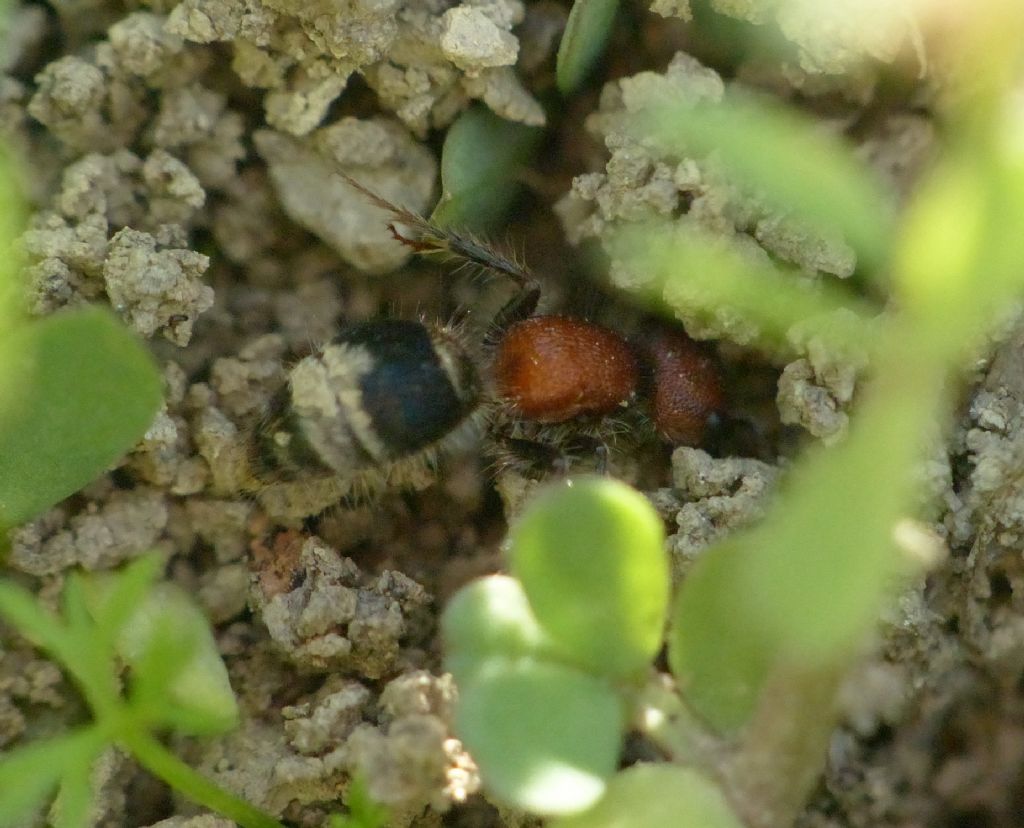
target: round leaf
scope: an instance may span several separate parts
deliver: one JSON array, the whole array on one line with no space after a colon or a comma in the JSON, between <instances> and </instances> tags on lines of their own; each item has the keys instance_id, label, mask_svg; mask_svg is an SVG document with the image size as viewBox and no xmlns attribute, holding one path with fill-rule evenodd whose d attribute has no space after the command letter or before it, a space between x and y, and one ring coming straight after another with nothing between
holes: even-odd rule
<instances>
[{"instance_id":1,"label":"round leaf","mask_svg":"<svg viewBox=\"0 0 1024 828\"><path fill-rule=\"evenodd\" d=\"M498 798L514 806L541 815L568 814L590 807L602 794L607 780L615 771L626 717L619 699L609 685L569 667L525 659L514 661L497 657L477 671L473 679L461 687L456 716L456 729L480 768L486 786Z\"/></svg>"},{"instance_id":2,"label":"round leaf","mask_svg":"<svg viewBox=\"0 0 1024 828\"><path fill-rule=\"evenodd\" d=\"M676 596L668 638L668 658L671 669L690 704L710 723L721 730L731 730L745 723L756 707L758 696L778 651L778 643L769 635L765 624L750 608L750 601L740 601L737 584L742 582L741 570L747 563L742 542L730 539L714 548L693 567Z\"/></svg>"},{"instance_id":3,"label":"round leaf","mask_svg":"<svg viewBox=\"0 0 1024 828\"><path fill-rule=\"evenodd\" d=\"M645 497L627 486L608 478L584 478L549 489L529 506L511 532L511 568L522 584L538 622L558 646L586 669L615 677L632 676L646 668L661 646L670 588L669 568L661 520Z\"/></svg>"},{"instance_id":4,"label":"round leaf","mask_svg":"<svg viewBox=\"0 0 1024 828\"><path fill-rule=\"evenodd\" d=\"M544 654L552 645L534 617L520 583L509 576L496 575L476 580L459 591L449 603L442 618L442 629L445 645L445 668L453 674L460 683L469 679L478 666L497 655L512 659L523 656L536 656Z\"/></svg>"},{"instance_id":5,"label":"round leaf","mask_svg":"<svg viewBox=\"0 0 1024 828\"><path fill-rule=\"evenodd\" d=\"M0 331L0 529L20 524L76 491L110 466L145 433L161 401L162 381L149 354L111 313L98 307L59 313L18 327L12 331Z\"/></svg>"},{"instance_id":6,"label":"round leaf","mask_svg":"<svg viewBox=\"0 0 1024 828\"><path fill-rule=\"evenodd\" d=\"M463 113L447 132L441 159L442 195L431 216L431 221L442 226L455 226L476 230L486 230L500 221L519 189L518 181L520 170L529 160L542 134L541 129L502 119L482 106L475 106Z\"/></svg>"},{"instance_id":7,"label":"round leaf","mask_svg":"<svg viewBox=\"0 0 1024 828\"><path fill-rule=\"evenodd\" d=\"M624 828L628 826L642 826L646 828L743 828L743 824L732 811L719 789L711 780L692 769L668 765L643 764L634 766L616 775L608 785L605 795L591 810L555 821L551 828Z\"/></svg>"}]
</instances>

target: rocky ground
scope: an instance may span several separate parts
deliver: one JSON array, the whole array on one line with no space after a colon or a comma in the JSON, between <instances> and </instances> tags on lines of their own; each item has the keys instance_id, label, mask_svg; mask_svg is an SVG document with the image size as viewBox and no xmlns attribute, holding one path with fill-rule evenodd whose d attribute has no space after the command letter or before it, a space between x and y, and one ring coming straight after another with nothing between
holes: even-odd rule
<instances>
[{"instance_id":1,"label":"rocky ground","mask_svg":"<svg viewBox=\"0 0 1024 828\"><path fill-rule=\"evenodd\" d=\"M68 568L107 569L154 548L167 558L168 576L191 590L209 615L243 710L242 729L214 742L180 744L180 753L218 782L297 825L316 825L338 807L352 773L364 772L374 797L392 808L395 825L521 826L530 820L497 808L480 795L474 765L450 730L454 687L440 668L436 620L448 594L473 576L499 569L503 525L533 483L490 473L473 441L420 486L303 520L322 493L303 491L240 496L231 451L295 359L330 339L339 321L392 315L443 318L467 306L482 316L495 302L490 286L443 275L392 240L378 210L352 192L337 170L411 209L428 211L437 193L439 153L446 129L472 104L546 132L506 233L543 279L545 308L612 319L627 328L640 317L617 293L645 280L609 251L606 286L595 287L585 266L611 230L654 212L734 238L754 257L783 263L808 282L854 277L856 257L843 240L815 237L731 187L709 159L667 158L629 136L624 125L651 100L665 93L714 102L729 82L749 83L800 105L829 132L843 133L902 197L936 148L932 80L911 33L883 25L856 30L815 3L796 3L776 15L767 3L662 1L623 8L600 71L585 88L562 101L554 90L553 60L569 7L549 0L347 0L343 3L283 0L60 0L14 7L4 36L0 106L2 131L24 158L34 212L26 240L32 313L43 314L87 302L107 303L151 346L166 379L166 403L144 438L118 468L16 533L9 564L52 602ZM833 739L829 767L802 826L1011 826L1024 824L1024 488L1024 333L1012 329L975 368L950 437L922 470L922 491L933 498L932 525L950 548L943 566L901 597L878 644L844 690L845 723ZM698 318L667 294L664 299L694 337L711 341L723 365L731 411L753 426L743 450L652 447L634 458L612 458L612 470L646 489L666 519L677 577L708 544L762 514L775 481L802 444L842 439L864 365L792 330L787 354L759 351L751 323L728 313ZM6 629L0 629L0 749L77 720L82 708L57 669ZM219 826L116 755L100 768L96 826ZM775 28L791 49L741 55L731 46L752 22Z\"/></svg>"}]
</instances>

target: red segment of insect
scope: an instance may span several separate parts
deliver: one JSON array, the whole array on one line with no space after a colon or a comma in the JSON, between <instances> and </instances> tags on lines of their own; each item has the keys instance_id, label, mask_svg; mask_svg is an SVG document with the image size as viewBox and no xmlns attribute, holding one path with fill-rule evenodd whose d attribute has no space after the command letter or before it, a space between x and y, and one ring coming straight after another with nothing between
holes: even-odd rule
<instances>
[{"instance_id":1,"label":"red segment of insect","mask_svg":"<svg viewBox=\"0 0 1024 828\"><path fill-rule=\"evenodd\" d=\"M682 331L660 330L645 340L643 350L645 356L650 412L655 427L660 435L673 444L699 445L702 441L712 416L721 412L724 404L724 396L716 363L706 350Z\"/></svg>"},{"instance_id":2,"label":"red segment of insect","mask_svg":"<svg viewBox=\"0 0 1024 828\"><path fill-rule=\"evenodd\" d=\"M551 315L531 317L511 325L499 341L494 358L493 371L498 393L514 407L519 415L540 422L563 422L580 415L600 415L612 412L634 396L638 381L638 369L632 349L621 336L610 330L579 319Z\"/></svg>"}]
</instances>

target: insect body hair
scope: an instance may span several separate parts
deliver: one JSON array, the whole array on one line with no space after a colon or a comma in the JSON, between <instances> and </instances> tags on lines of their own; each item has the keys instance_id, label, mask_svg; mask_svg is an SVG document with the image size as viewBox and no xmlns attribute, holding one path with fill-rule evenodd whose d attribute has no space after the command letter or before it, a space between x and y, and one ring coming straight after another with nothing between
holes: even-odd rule
<instances>
[{"instance_id":1,"label":"insect body hair","mask_svg":"<svg viewBox=\"0 0 1024 828\"><path fill-rule=\"evenodd\" d=\"M312 479L326 492L352 498L393 484L419 481L427 476L440 450L463 440L463 425L471 424L482 403L482 389L475 358L454 327L407 320L380 319L346 325L332 342L298 362L289 372L287 384L278 390L246 436L250 489L261 494L273 486L287 492Z\"/></svg>"},{"instance_id":2,"label":"insect body hair","mask_svg":"<svg viewBox=\"0 0 1024 828\"><path fill-rule=\"evenodd\" d=\"M584 460L605 471L609 449L627 446L640 435L664 437L672 441L699 440L722 401L714 361L682 332L659 333L657 324L638 342L616 331L575 317L535 314L541 296L538 282L522 260L460 230L437 226L418 214L390 202L343 174L351 186L393 218L389 225L395 238L420 254L440 256L459 267L510 280L516 289L475 343L459 326L395 319L378 319L346 325L332 342L297 363L249 438L251 477L260 499L292 514L310 514L340 500L356 503L395 486L418 488L432 481L440 458L474 434L484 432L485 453L496 471L517 471L533 478Z\"/></svg>"}]
</instances>

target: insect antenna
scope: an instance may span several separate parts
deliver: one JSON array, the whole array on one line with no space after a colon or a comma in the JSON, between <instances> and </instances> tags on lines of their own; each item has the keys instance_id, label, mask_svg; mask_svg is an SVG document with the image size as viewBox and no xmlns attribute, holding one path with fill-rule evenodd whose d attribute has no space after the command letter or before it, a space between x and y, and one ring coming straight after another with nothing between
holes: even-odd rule
<instances>
[{"instance_id":1,"label":"insect antenna","mask_svg":"<svg viewBox=\"0 0 1024 828\"><path fill-rule=\"evenodd\" d=\"M438 226L416 213L393 203L375 193L347 174L339 172L343 179L377 206L391 213L395 220L388 225L394 238L417 252L427 254L438 254L452 259L467 267L474 267L488 273L504 275L524 290L533 290L537 281L518 255L506 254L468 233ZM416 234L408 237L398 229L397 224L408 225Z\"/></svg>"}]
</instances>

